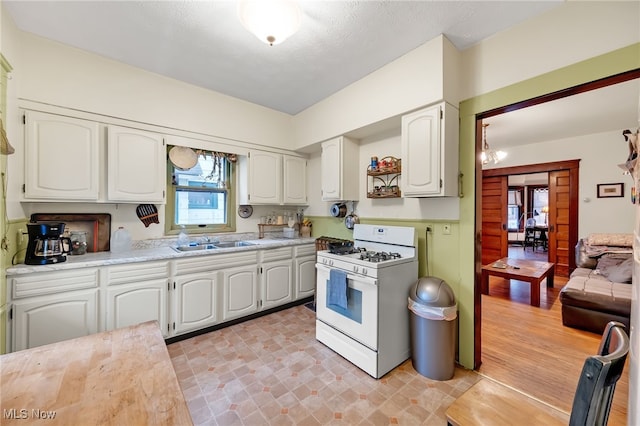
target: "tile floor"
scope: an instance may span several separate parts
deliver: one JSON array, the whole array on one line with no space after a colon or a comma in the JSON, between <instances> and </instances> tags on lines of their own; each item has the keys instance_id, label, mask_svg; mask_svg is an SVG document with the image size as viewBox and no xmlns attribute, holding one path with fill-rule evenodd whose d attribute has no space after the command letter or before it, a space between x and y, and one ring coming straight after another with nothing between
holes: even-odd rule
<instances>
[{"instance_id":1,"label":"tile floor","mask_svg":"<svg viewBox=\"0 0 640 426\"><path fill-rule=\"evenodd\" d=\"M315 339L315 313L301 305L289 309L169 345L169 352L195 425L396 425L446 425L445 410L452 402L480 378L476 373L456 367L454 378L448 381L433 381L415 372L410 359L377 381Z\"/></svg>"}]
</instances>

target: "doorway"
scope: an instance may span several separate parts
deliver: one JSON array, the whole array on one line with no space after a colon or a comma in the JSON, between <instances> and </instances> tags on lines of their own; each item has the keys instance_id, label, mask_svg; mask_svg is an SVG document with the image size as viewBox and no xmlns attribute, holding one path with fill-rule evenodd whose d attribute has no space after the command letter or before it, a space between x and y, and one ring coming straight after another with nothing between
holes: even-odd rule
<instances>
[{"instance_id":1,"label":"doorway","mask_svg":"<svg viewBox=\"0 0 640 426\"><path fill-rule=\"evenodd\" d=\"M545 197L548 202L547 211L538 210L534 200L525 199L524 215L535 221L547 222L535 226L540 231L545 230L545 245L547 261L556 264L556 275L566 277L575 267L575 259L572 252L578 240L578 216L579 160L545 163L522 166L482 170L482 222L483 228L481 249L482 253L481 257L483 265L504 257L508 257L510 248L508 216L509 196L508 176L546 173L548 177L548 192ZM532 188L532 195L536 189Z\"/></svg>"},{"instance_id":2,"label":"doorway","mask_svg":"<svg viewBox=\"0 0 640 426\"><path fill-rule=\"evenodd\" d=\"M550 188L553 183L567 184L574 178L577 186L578 179L577 166L578 160L573 160L576 164L575 168L566 167L550 168L546 165L522 166L482 171L479 159L479 155L482 150L482 120L528 107L537 105L639 78L640 70L635 69L569 88L490 110L475 115L476 165L476 238L475 251L474 326L474 368L479 368L482 362L482 346L481 342L482 320L482 307L481 303L480 274L483 261L483 242L487 238L489 231L493 232L492 237L500 240L500 250L508 253L507 237L501 240L502 233L494 227L490 230L483 221L485 205L483 187L485 172L489 177L493 172L493 177L504 176L511 174L532 173L537 169L522 169L522 167L541 166L541 172L546 171L555 173L550 178ZM573 247L577 241L577 226L574 235L569 235L571 222L577 223L577 207L574 211L576 215L573 219L569 216L572 210L567 205L572 202L578 204L578 193L563 192L551 194L549 217L557 221L553 224L554 232L550 234L549 243L549 259L558 259L564 257L565 271L559 272L567 275L574 266ZM562 245L552 239L566 235L566 244ZM505 191L509 187L505 184ZM550 206L555 203L555 207Z\"/></svg>"}]
</instances>

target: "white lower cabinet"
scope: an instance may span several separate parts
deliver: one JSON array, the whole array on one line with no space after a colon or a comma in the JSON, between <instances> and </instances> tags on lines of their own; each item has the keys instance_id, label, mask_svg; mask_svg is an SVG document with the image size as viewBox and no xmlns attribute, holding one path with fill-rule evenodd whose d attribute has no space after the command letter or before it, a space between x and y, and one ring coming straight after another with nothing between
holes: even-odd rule
<instances>
[{"instance_id":1,"label":"white lower cabinet","mask_svg":"<svg viewBox=\"0 0 640 426\"><path fill-rule=\"evenodd\" d=\"M207 327L212 325L219 321L217 308L216 308L218 288L218 272L208 272L177 277L175 280L174 297L174 304L175 310L172 334L179 334Z\"/></svg>"},{"instance_id":2,"label":"white lower cabinet","mask_svg":"<svg viewBox=\"0 0 640 426\"><path fill-rule=\"evenodd\" d=\"M8 280L8 298L11 308L9 329L10 341L8 346L12 352L100 332L98 302L99 296L97 267L70 271L59 271L47 273L38 273L19 275Z\"/></svg>"},{"instance_id":3,"label":"white lower cabinet","mask_svg":"<svg viewBox=\"0 0 640 426\"><path fill-rule=\"evenodd\" d=\"M315 245L309 244L300 246L233 252L164 260L16 275L8 278L8 305L10 309L7 343L9 351L16 351L149 321L157 321L165 338L196 331L313 295L315 290Z\"/></svg>"},{"instance_id":4,"label":"white lower cabinet","mask_svg":"<svg viewBox=\"0 0 640 426\"><path fill-rule=\"evenodd\" d=\"M137 284L129 284L107 289L107 297L109 305L107 309L107 330L111 330L129 326L153 320L157 320L160 325L163 336L168 336L168 328L162 325L167 324L167 280L159 280L147 281Z\"/></svg>"},{"instance_id":5,"label":"white lower cabinet","mask_svg":"<svg viewBox=\"0 0 640 426\"><path fill-rule=\"evenodd\" d=\"M316 252L314 243L308 245L296 246L294 249L294 263L295 277L294 281L295 285L293 297L296 300L315 295L316 283L316 271L315 267L316 261Z\"/></svg>"},{"instance_id":6,"label":"white lower cabinet","mask_svg":"<svg viewBox=\"0 0 640 426\"><path fill-rule=\"evenodd\" d=\"M154 320L158 321L164 337L169 336L167 308L169 266L168 262L147 262L113 266L105 268L107 285L106 294L106 330L112 330Z\"/></svg>"},{"instance_id":7,"label":"white lower cabinet","mask_svg":"<svg viewBox=\"0 0 640 426\"><path fill-rule=\"evenodd\" d=\"M98 289L90 289L15 301L13 305L13 340L12 350L17 351L88 335L98 332Z\"/></svg>"},{"instance_id":8,"label":"white lower cabinet","mask_svg":"<svg viewBox=\"0 0 640 426\"><path fill-rule=\"evenodd\" d=\"M261 292L260 297L259 308L265 309L286 303L292 301L293 287L293 275L292 248L288 247L261 251L260 282L260 288Z\"/></svg>"},{"instance_id":9,"label":"white lower cabinet","mask_svg":"<svg viewBox=\"0 0 640 426\"><path fill-rule=\"evenodd\" d=\"M222 271L223 279L223 320L226 320L243 316L256 312L258 309L257 286L257 268L255 266L226 269Z\"/></svg>"}]
</instances>

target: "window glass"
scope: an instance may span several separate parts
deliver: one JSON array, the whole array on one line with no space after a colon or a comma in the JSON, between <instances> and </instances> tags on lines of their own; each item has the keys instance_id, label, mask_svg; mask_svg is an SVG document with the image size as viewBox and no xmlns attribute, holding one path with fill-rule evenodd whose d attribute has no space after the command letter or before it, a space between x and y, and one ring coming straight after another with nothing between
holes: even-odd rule
<instances>
[{"instance_id":1,"label":"window glass","mask_svg":"<svg viewBox=\"0 0 640 426\"><path fill-rule=\"evenodd\" d=\"M233 213L235 205L232 199L233 180L232 165L224 155L200 154L197 163L193 168L186 170L176 169L169 160L171 180L170 198L168 199L167 214L167 219L172 222L170 231L176 231L180 229L204 231L214 231L224 232L233 230Z\"/></svg>"},{"instance_id":2,"label":"window glass","mask_svg":"<svg viewBox=\"0 0 640 426\"><path fill-rule=\"evenodd\" d=\"M533 192L532 208L533 213L533 217L535 220L537 225L543 225L547 224L548 220L548 204L549 206L548 198L548 188L536 188Z\"/></svg>"},{"instance_id":3,"label":"window glass","mask_svg":"<svg viewBox=\"0 0 640 426\"><path fill-rule=\"evenodd\" d=\"M508 211L507 225L509 230L518 230L520 225L520 219L522 208L522 189L511 189L511 187L508 191L508 200L507 213Z\"/></svg>"}]
</instances>

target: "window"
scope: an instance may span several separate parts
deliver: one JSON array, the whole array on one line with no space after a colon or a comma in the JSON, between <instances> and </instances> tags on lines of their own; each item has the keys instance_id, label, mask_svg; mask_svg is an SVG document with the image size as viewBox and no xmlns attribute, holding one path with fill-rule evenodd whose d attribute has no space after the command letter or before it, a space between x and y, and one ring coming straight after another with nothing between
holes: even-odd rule
<instances>
[{"instance_id":1,"label":"window","mask_svg":"<svg viewBox=\"0 0 640 426\"><path fill-rule=\"evenodd\" d=\"M532 209L533 217L536 221L536 225L546 225L548 221L548 208L549 204L548 187L537 187L532 192Z\"/></svg>"},{"instance_id":2,"label":"window","mask_svg":"<svg viewBox=\"0 0 640 426\"><path fill-rule=\"evenodd\" d=\"M233 171L233 165L225 154L199 151L198 162L193 168L186 170L181 170L177 168L168 160L169 175L171 180L167 205L167 215L168 233L177 233L182 229L200 232L227 232L235 230L235 202L232 191L235 187L235 175Z\"/></svg>"},{"instance_id":3,"label":"window","mask_svg":"<svg viewBox=\"0 0 640 426\"><path fill-rule=\"evenodd\" d=\"M508 204L507 208L508 212L508 216L507 225L509 230L514 231L518 231L520 224L520 220L522 208L522 194L523 192L521 188L509 188L508 193Z\"/></svg>"}]
</instances>

